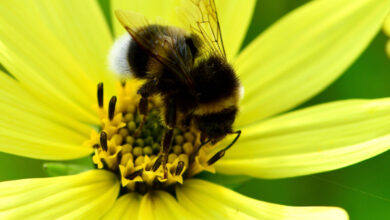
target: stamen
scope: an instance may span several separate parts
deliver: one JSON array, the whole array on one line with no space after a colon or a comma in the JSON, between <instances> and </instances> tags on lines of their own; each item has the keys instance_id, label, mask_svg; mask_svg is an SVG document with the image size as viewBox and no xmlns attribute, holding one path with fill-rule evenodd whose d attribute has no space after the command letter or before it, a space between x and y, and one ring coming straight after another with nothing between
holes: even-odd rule
<instances>
[{"instance_id":1,"label":"stamen","mask_svg":"<svg viewBox=\"0 0 390 220\"><path fill-rule=\"evenodd\" d=\"M131 180L132 180L136 177L142 174L143 170L144 169L139 169L141 170L138 170L134 172L128 176L126 177Z\"/></svg>"},{"instance_id":2,"label":"stamen","mask_svg":"<svg viewBox=\"0 0 390 220\"><path fill-rule=\"evenodd\" d=\"M110 99L109 106L109 110L108 108L109 114L109 119L112 120L114 116L116 103L117 99L116 96L114 96Z\"/></svg>"},{"instance_id":3,"label":"stamen","mask_svg":"<svg viewBox=\"0 0 390 220\"><path fill-rule=\"evenodd\" d=\"M164 155L160 155L153 165L152 170L155 172L160 166L162 162L163 156Z\"/></svg>"},{"instance_id":4,"label":"stamen","mask_svg":"<svg viewBox=\"0 0 390 220\"><path fill-rule=\"evenodd\" d=\"M212 158L210 158L207 162L209 166L213 164L223 157L225 154L225 150L220 150L219 152L215 154Z\"/></svg>"},{"instance_id":5,"label":"stamen","mask_svg":"<svg viewBox=\"0 0 390 220\"><path fill-rule=\"evenodd\" d=\"M94 144L93 147L93 149L98 149L99 148L99 144Z\"/></svg>"},{"instance_id":6,"label":"stamen","mask_svg":"<svg viewBox=\"0 0 390 220\"><path fill-rule=\"evenodd\" d=\"M100 137L100 143L101 145L103 150L107 152L108 148L107 141L107 136L106 132L102 131Z\"/></svg>"},{"instance_id":7,"label":"stamen","mask_svg":"<svg viewBox=\"0 0 390 220\"><path fill-rule=\"evenodd\" d=\"M177 166L176 169L175 174L176 176L180 175L184 168L184 162L183 161L179 161Z\"/></svg>"},{"instance_id":8,"label":"stamen","mask_svg":"<svg viewBox=\"0 0 390 220\"><path fill-rule=\"evenodd\" d=\"M102 108L103 106L103 84L102 82L98 84L97 89L97 96L99 108Z\"/></svg>"}]
</instances>

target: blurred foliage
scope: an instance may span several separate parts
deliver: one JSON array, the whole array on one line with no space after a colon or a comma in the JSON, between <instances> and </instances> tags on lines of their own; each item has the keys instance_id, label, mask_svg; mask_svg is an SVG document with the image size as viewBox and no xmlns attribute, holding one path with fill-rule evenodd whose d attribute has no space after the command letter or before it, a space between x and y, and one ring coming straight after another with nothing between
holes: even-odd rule
<instances>
[{"instance_id":1,"label":"blurred foliage","mask_svg":"<svg viewBox=\"0 0 390 220\"><path fill-rule=\"evenodd\" d=\"M91 162L87 165L83 165L75 163L71 163L53 162L43 163L43 169L47 176L51 177L60 176L72 175L87 171L88 170L94 169L94 167Z\"/></svg>"},{"instance_id":2,"label":"blurred foliage","mask_svg":"<svg viewBox=\"0 0 390 220\"><path fill-rule=\"evenodd\" d=\"M233 175L235 176L216 173L215 174L208 172L202 172L194 177L194 178L198 178L213 182L231 189L235 189L239 188L245 183L253 179L252 178L252 177L241 175Z\"/></svg>"},{"instance_id":3,"label":"blurred foliage","mask_svg":"<svg viewBox=\"0 0 390 220\"><path fill-rule=\"evenodd\" d=\"M242 176L226 181L228 177L223 175L213 176L204 173L201 177L215 182L224 184L235 189L239 192L256 199L289 205L297 205L310 206L315 205L338 206L345 208L349 213L352 219L360 220L367 219L390 219L390 212L388 208L390 204L390 168L389 164L390 158L390 151L376 157L352 166L331 172L308 176L277 180L248 179ZM350 98L374 98L390 96L390 90L388 86L390 79L390 61L386 57L384 50L386 37L380 32L373 42L361 57L350 67L346 73L324 91L298 108L325 102ZM276 0L270 1L258 0L253 20L244 43L246 45L279 18L293 9L307 2L307 0ZM0 168L1 166L0 181L7 180L46 176L43 167L44 162L0 153ZM107 19L109 17L109 0L98 0ZM84 159L68 162L83 165L90 164L89 159ZM59 165L67 172L75 167L64 165ZM107 22L111 28L111 21Z\"/></svg>"}]
</instances>

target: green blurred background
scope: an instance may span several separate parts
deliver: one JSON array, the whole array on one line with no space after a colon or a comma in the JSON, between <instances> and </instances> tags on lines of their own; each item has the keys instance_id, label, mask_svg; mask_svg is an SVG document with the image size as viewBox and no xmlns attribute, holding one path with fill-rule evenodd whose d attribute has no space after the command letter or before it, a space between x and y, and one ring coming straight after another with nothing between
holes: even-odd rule
<instances>
[{"instance_id":1,"label":"green blurred background","mask_svg":"<svg viewBox=\"0 0 390 220\"><path fill-rule=\"evenodd\" d=\"M229 186L241 193L256 199L282 204L300 206L314 205L337 206L345 208L353 220L380 219L390 219L390 151L376 157L352 166L335 171L309 176L277 180L267 180L239 178L234 178L235 184ZM390 96L390 60L386 56L384 48L387 38L383 33L379 33L364 54L350 67L348 71L327 89L300 107L331 101L352 98L377 98ZM253 19L245 41L246 45L275 21L288 12L308 1L306 0L258 0ZM0 181L33 177L41 177L45 176L42 166L43 162L0 153ZM98 0L107 17L109 12L109 0ZM222 178L226 182L224 175L214 179L218 183ZM86 160L78 160L77 163L86 163ZM207 175L202 178L214 178Z\"/></svg>"}]
</instances>

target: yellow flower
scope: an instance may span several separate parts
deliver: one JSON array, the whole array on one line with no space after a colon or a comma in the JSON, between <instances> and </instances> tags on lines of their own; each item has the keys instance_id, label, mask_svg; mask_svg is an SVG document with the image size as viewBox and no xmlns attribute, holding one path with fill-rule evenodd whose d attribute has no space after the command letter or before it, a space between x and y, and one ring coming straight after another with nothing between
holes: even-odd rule
<instances>
[{"instance_id":1,"label":"yellow flower","mask_svg":"<svg viewBox=\"0 0 390 220\"><path fill-rule=\"evenodd\" d=\"M282 114L307 100L322 90L342 74L361 53L379 30L390 7L390 0L322 0L312 1L282 18L239 53L255 4L254 0L243 3L239 0L226 2L217 2L227 53L245 88L245 94L240 106L240 115L235 126L242 130L242 137L215 166L217 172L228 174L242 174L263 178L279 178L305 175L337 169L369 158L388 150L390 146L390 99L339 101ZM96 84L104 82L105 103L115 93L116 78L106 71L106 56L113 41L102 14L95 0L21 1L3 1L0 7L0 62L12 76L0 73L0 151L38 159L63 160L78 158L92 154L96 149L82 143L97 141L95 132L91 136L92 125L110 125L113 133L121 127L122 118L120 114L110 122L96 106ZM108 170L90 170L80 174L60 177L18 180L0 183L0 219L100 219L200 219L348 219L347 214L342 209L331 207L291 207L253 200L218 185L193 178L186 179L170 191L152 190L143 195L131 191L119 192L124 182ZM139 0L113 0L112 9L120 8L138 11L150 18L160 15L174 24L178 24L173 12L175 0L146 2ZM113 18L115 37L124 31ZM116 146L115 138L111 138L106 147ZM98 164L100 156L98 151L94 160ZM102 158L113 159L102 152ZM220 146L226 146L225 139Z\"/></svg>"}]
</instances>

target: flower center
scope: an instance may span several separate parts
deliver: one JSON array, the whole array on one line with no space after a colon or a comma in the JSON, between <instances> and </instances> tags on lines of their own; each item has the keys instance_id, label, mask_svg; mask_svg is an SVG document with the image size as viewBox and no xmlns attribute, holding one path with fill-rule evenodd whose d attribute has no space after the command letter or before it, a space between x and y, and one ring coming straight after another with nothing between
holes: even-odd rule
<instances>
[{"instance_id":1,"label":"flower center","mask_svg":"<svg viewBox=\"0 0 390 220\"><path fill-rule=\"evenodd\" d=\"M171 186L178 183L182 184L184 178L189 178L205 170L214 172L214 168L208 164L209 154L212 146L208 144L200 146L200 133L194 127L174 129L172 142L166 164L162 163L161 150L161 141L166 129L161 120L161 102L159 97L150 98L149 102L148 113L146 116L140 114L138 108L140 96L136 94L137 83L133 81L128 81L122 83L118 91L118 96L113 96L106 107L103 102L103 84L98 85L98 95L99 113L101 121L100 132L93 131L90 140L85 144L94 148L93 162L95 163L98 169L105 169L117 174L120 179L124 191L136 191L141 193L145 193L150 190L159 189L164 189L169 190Z\"/></svg>"}]
</instances>

